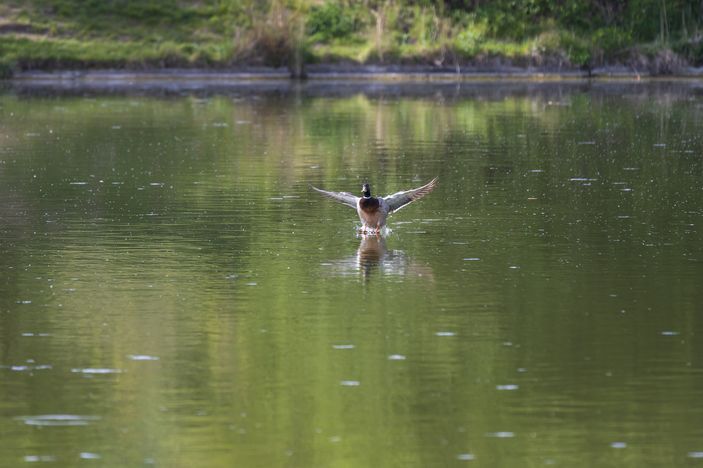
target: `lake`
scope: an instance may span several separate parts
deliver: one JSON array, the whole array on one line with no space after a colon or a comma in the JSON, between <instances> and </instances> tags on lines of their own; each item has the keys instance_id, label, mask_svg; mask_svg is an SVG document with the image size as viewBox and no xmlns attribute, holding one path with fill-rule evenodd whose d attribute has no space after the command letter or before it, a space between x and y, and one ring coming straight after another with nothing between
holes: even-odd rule
<instances>
[{"instance_id":1,"label":"lake","mask_svg":"<svg viewBox=\"0 0 703 468\"><path fill-rule=\"evenodd\" d=\"M222 467L649 466L703 464L703 85L694 81L633 83L539 82L340 82L166 83L102 86L8 84L0 96L0 465ZM390 217L384 237L359 237L355 211L317 195L309 185L358 194L367 180L379 196L420 186L438 175L436 191Z\"/></svg>"}]
</instances>

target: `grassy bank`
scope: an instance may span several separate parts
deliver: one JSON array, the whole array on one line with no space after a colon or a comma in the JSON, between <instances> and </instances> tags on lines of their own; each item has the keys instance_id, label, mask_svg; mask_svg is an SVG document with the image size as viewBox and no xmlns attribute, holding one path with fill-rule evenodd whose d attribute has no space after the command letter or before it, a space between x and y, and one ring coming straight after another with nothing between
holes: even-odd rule
<instances>
[{"instance_id":1,"label":"grassy bank","mask_svg":"<svg viewBox=\"0 0 703 468\"><path fill-rule=\"evenodd\" d=\"M462 0L433 2L426 0L73 0L5 0L0 6L0 72L7 77L15 71L98 68L141 69L177 67L222 68L240 65L287 66L295 74L303 74L306 63L379 64L422 64L451 67L504 64L560 69L585 69L614 63L654 74L674 73L686 66L703 64L703 6L700 1L636 0L625 2L602 0L527 1L493 0Z\"/></svg>"}]
</instances>

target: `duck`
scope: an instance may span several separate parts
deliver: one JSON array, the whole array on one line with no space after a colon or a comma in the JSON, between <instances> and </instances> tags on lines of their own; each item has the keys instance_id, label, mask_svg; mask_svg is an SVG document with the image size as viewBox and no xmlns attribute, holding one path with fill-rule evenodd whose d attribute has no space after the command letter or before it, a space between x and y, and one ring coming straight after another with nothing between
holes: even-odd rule
<instances>
[{"instance_id":1,"label":"duck","mask_svg":"<svg viewBox=\"0 0 703 468\"><path fill-rule=\"evenodd\" d=\"M389 215L430 193L437 185L439 177L435 177L425 185L417 188L399 192L383 197L376 197L372 196L370 183L362 184L362 196L359 197L347 192L337 192L324 190L311 185L310 187L322 195L355 209L362 223L362 227L358 230L364 233L378 234L385 225Z\"/></svg>"}]
</instances>

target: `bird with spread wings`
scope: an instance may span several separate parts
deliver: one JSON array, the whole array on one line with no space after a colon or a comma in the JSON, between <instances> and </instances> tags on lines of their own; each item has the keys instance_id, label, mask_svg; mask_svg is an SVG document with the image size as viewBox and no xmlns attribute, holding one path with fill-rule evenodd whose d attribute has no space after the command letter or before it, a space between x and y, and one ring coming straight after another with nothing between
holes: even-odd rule
<instances>
[{"instance_id":1,"label":"bird with spread wings","mask_svg":"<svg viewBox=\"0 0 703 468\"><path fill-rule=\"evenodd\" d=\"M348 192L336 192L323 190L313 186L311 188L325 196L350 207L356 209L362 224L361 232L378 233L385 224L388 216L406 206L410 203L423 197L431 192L437 186L438 178L436 177L428 183L418 188L399 192L383 197L372 197L369 183L362 184L362 196L358 197Z\"/></svg>"}]
</instances>

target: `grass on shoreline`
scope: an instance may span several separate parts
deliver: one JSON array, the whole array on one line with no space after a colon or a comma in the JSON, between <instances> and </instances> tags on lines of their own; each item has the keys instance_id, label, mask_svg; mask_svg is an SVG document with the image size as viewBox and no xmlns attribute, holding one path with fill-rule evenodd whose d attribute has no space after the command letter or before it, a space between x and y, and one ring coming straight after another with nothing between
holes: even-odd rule
<instances>
[{"instance_id":1,"label":"grass on shoreline","mask_svg":"<svg viewBox=\"0 0 703 468\"><path fill-rule=\"evenodd\" d=\"M676 41L663 34L648 42L635 42L624 30L602 26L589 35L579 34L552 19L544 18L534 25L515 22L520 34L498 33L489 18L461 10L447 11L431 2L326 0L273 0L257 2L253 0L141 0L7 0L0 5L0 76L10 76L13 72L27 70L82 69L222 68L240 65L287 66L295 73L301 74L306 63L373 64L420 64L446 67L497 63L558 69L585 69L606 64L623 64L656 74L674 73L683 66L702 62L703 47L700 35L691 33Z\"/></svg>"}]
</instances>

